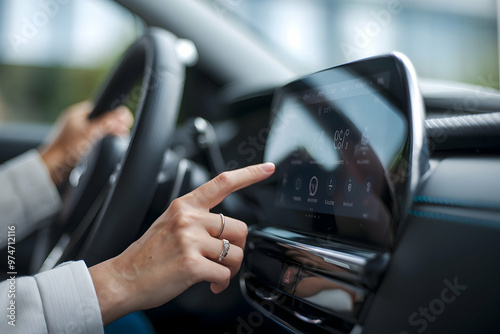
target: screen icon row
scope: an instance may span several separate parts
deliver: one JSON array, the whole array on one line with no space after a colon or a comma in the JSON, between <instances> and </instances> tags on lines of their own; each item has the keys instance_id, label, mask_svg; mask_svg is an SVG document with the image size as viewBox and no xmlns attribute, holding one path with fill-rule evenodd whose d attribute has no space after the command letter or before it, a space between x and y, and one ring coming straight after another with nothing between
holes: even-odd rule
<instances>
[{"instance_id":1,"label":"screen icon row","mask_svg":"<svg viewBox=\"0 0 500 334\"><path fill-rule=\"evenodd\" d=\"M354 177L349 176L344 183L344 194L348 197L352 196L352 195L358 187L362 187L363 190L367 193L372 193L374 185L374 180L371 176L366 178L364 184L360 185L355 181ZM320 185L320 179L316 176L311 176L307 181L307 187L308 195L312 197L316 196ZM326 181L325 186L326 194L331 197L335 192L337 188L337 178L333 175L329 175ZM300 191L302 188L304 182L302 176L297 176L294 181L294 187L296 191Z\"/></svg>"}]
</instances>

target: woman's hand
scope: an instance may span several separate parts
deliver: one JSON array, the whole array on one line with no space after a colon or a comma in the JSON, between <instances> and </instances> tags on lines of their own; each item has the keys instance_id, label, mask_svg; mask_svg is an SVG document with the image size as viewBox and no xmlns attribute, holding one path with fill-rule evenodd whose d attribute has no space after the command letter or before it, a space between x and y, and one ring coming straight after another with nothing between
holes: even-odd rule
<instances>
[{"instance_id":1,"label":"woman's hand","mask_svg":"<svg viewBox=\"0 0 500 334\"><path fill-rule=\"evenodd\" d=\"M173 201L169 207L156 221L141 238L128 247L125 251L116 257L92 267L90 271L99 301L103 321L105 325L133 311L157 307L169 301L196 283L203 281L211 282L211 289L215 294L223 291L240 268L247 234L247 225L236 219L226 217L223 232L220 237L216 237L221 229L221 215L208 212L231 193L267 178L273 173L275 168L272 162L223 173L190 193ZM223 248L223 239L227 239L231 244L226 258L219 262L218 260Z\"/></svg>"},{"instance_id":2,"label":"woman's hand","mask_svg":"<svg viewBox=\"0 0 500 334\"><path fill-rule=\"evenodd\" d=\"M128 134L133 121L133 117L130 111L126 107L122 106L112 111L107 112L98 117L90 120L88 116L92 110L93 106L90 102L86 101L71 106L63 112L46 143L40 150L42 158L49 170L52 180L56 185L65 180L82 155L89 153L94 145L102 138L108 134L121 135Z\"/></svg>"}]
</instances>

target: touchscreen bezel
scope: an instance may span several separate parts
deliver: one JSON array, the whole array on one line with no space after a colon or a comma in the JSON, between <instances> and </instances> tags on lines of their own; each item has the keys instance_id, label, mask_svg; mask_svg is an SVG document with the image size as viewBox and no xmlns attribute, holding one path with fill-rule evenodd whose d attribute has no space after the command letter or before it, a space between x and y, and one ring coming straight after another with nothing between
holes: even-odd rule
<instances>
[{"instance_id":1,"label":"touchscreen bezel","mask_svg":"<svg viewBox=\"0 0 500 334\"><path fill-rule=\"evenodd\" d=\"M384 171L386 183L379 193L379 199L384 206L384 210L375 218L366 219L318 213L309 213L299 210L282 208L275 206L270 210L266 210L268 215L265 225L316 235L324 238L347 241L357 244L385 249L393 247L396 234L400 223L405 217L410 207L420 179L428 168L427 149L425 137L423 100L419 91L415 71L410 61L400 53L374 57L342 65L321 71L294 81L278 89L275 93L272 104L270 127L276 126L276 117L285 97L309 89L321 88L312 86L318 77L322 83L326 78L334 83L338 80L340 71L348 71L360 78L365 78L382 73L390 73L388 92L396 102L406 122L408 132L400 160L389 169ZM273 187L277 187L275 181ZM277 174L279 175L279 164Z\"/></svg>"}]
</instances>

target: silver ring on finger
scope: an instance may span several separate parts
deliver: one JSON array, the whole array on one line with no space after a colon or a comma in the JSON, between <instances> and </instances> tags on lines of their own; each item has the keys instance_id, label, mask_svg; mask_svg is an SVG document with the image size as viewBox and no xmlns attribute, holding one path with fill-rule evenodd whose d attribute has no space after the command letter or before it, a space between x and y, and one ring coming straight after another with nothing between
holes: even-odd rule
<instances>
[{"instance_id":1,"label":"silver ring on finger","mask_svg":"<svg viewBox=\"0 0 500 334\"><path fill-rule=\"evenodd\" d=\"M217 238L221 236L225 227L225 216L221 213L219 213L219 214L221 218L221 227L220 231L216 237Z\"/></svg>"},{"instance_id":2,"label":"silver ring on finger","mask_svg":"<svg viewBox=\"0 0 500 334\"><path fill-rule=\"evenodd\" d=\"M228 240L224 239L222 240L223 244L223 248L221 254L219 256L218 260L220 263L223 259L224 260L228 253L230 246L230 244Z\"/></svg>"}]
</instances>

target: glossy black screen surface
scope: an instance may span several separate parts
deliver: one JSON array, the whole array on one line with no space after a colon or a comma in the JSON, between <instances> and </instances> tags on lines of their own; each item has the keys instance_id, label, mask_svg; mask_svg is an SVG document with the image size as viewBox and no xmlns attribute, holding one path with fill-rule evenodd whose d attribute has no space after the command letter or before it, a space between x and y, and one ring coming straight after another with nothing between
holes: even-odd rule
<instances>
[{"instance_id":1,"label":"glossy black screen surface","mask_svg":"<svg viewBox=\"0 0 500 334\"><path fill-rule=\"evenodd\" d=\"M289 84L276 92L273 104L273 117L265 151L265 160L274 162L277 166L269 211L270 225L313 233L328 234L340 239L345 238L376 245L390 245L397 212L395 188L398 182L396 173L407 159L410 139L408 116L409 103L402 64L394 57L386 56L349 64L319 72Z\"/></svg>"}]
</instances>

